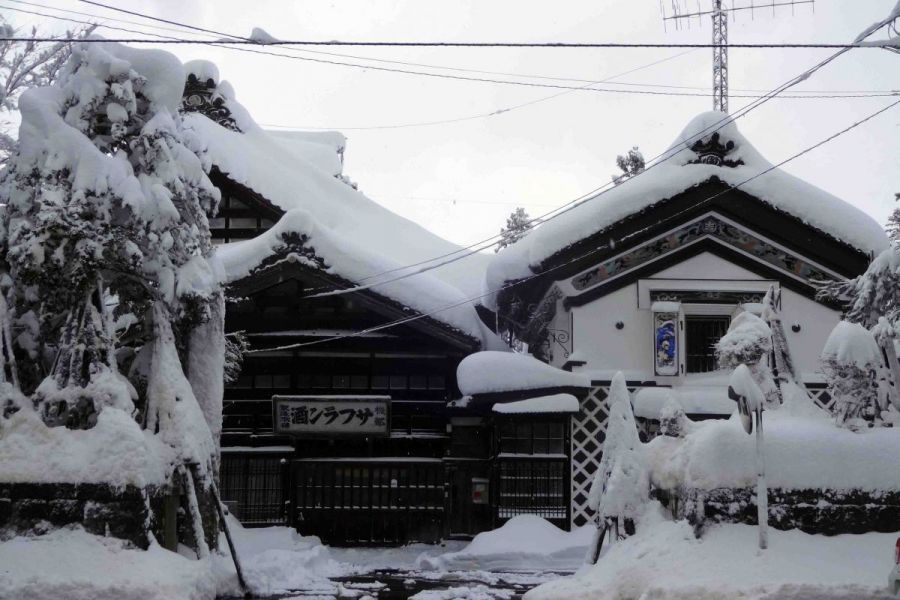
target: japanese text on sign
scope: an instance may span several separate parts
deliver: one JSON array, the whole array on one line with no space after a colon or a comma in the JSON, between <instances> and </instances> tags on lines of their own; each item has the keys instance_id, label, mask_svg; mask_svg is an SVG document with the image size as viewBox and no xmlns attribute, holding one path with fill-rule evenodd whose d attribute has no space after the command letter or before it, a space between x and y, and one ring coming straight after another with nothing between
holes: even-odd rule
<instances>
[{"instance_id":1,"label":"japanese text on sign","mask_svg":"<svg viewBox=\"0 0 900 600\"><path fill-rule=\"evenodd\" d=\"M331 397L295 397L274 397L275 419L275 430L280 433L309 434L337 434L384 435L389 432L389 399L382 397L349 397L345 396Z\"/></svg>"}]
</instances>

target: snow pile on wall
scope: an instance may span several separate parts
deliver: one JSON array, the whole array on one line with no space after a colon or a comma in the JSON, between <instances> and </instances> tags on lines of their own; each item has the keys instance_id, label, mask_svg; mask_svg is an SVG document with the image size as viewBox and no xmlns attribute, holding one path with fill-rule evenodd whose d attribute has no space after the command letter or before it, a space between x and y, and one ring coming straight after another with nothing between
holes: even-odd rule
<instances>
[{"instance_id":1,"label":"snow pile on wall","mask_svg":"<svg viewBox=\"0 0 900 600\"><path fill-rule=\"evenodd\" d=\"M137 485L164 485L169 481L175 452L157 437L141 428L130 415L118 409L107 407L99 414L96 426L88 430L70 430L64 427L47 427L35 412L25 408L5 419L0 416L0 481L12 483L108 483L114 486Z\"/></svg>"},{"instance_id":2,"label":"snow pile on wall","mask_svg":"<svg viewBox=\"0 0 900 600\"><path fill-rule=\"evenodd\" d=\"M506 281L527 277L545 260L570 245L607 228L622 219L715 177L730 185L737 185L772 166L739 131L734 122L718 123L726 116L718 112L706 112L695 117L676 139L666 154L670 158L598 196L586 200L560 216L546 221L521 240L497 254L487 271L487 289L496 289ZM880 224L854 206L779 169L776 169L740 186L742 190L821 231L862 251L878 253L888 246L887 238ZM734 150L727 156L729 160L742 160L744 164L733 168L688 163L698 157L690 148L700 138L707 140L719 126L720 143L734 142Z\"/></svg>"},{"instance_id":3,"label":"snow pile on wall","mask_svg":"<svg viewBox=\"0 0 900 600\"><path fill-rule=\"evenodd\" d=\"M578 400L570 394L553 394L555 395L544 396L506 403L498 403L493 405L492 410L494 413L505 414L526 414L549 413L575 413L579 412L580 408Z\"/></svg>"},{"instance_id":4,"label":"snow pile on wall","mask_svg":"<svg viewBox=\"0 0 900 600\"><path fill-rule=\"evenodd\" d=\"M404 266L382 255L374 253L364 240L344 236L340 231L325 225L307 210L295 209L289 211L269 230L253 239L219 246L216 254L229 282L244 278L264 260L285 246L282 236L286 234L298 234L309 237L307 246L314 249L316 255L324 260L327 266L326 272L357 282L375 273L380 273ZM480 340L490 335L464 294L458 289L429 273L422 274L374 287L371 291L383 295L424 313L439 311L431 316ZM316 264L298 255L290 258L318 269ZM449 308L444 307L452 304L459 304Z\"/></svg>"},{"instance_id":5,"label":"snow pile on wall","mask_svg":"<svg viewBox=\"0 0 900 600\"><path fill-rule=\"evenodd\" d=\"M572 387L589 388L591 383L589 378L583 375L561 370L540 361L528 355L510 352L492 351L484 351L467 356L457 367L457 377L460 390L464 395L470 395L523 390L562 387Z\"/></svg>"},{"instance_id":6,"label":"snow pile on wall","mask_svg":"<svg viewBox=\"0 0 900 600\"><path fill-rule=\"evenodd\" d=\"M624 598L652 598L656 600L717 600L725 598L873 599L886 597L886 581L891 569L896 534L869 533L861 535L820 536L793 531L769 530L770 546L763 553L757 549L757 527L742 525L720 525L710 528L701 540L695 539L691 526L684 521L667 521L658 505L652 506L637 525L637 534L611 546L606 546L597 564L581 571L574 576L559 579L540 586L525 595L526 600L618 600Z\"/></svg>"},{"instance_id":7,"label":"snow pile on wall","mask_svg":"<svg viewBox=\"0 0 900 600\"><path fill-rule=\"evenodd\" d=\"M794 416L788 406L764 412L766 476L769 487L791 490L826 488L836 490L900 490L900 468L893 467L900 453L900 429L879 428L858 432L840 428L825 416ZM737 416L733 415L729 420L695 422L690 435L684 438L657 437L646 445L653 486L670 489L685 487L707 489L723 487L752 487L756 484L755 437L744 432Z\"/></svg>"},{"instance_id":8,"label":"snow pile on wall","mask_svg":"<svg viewBox=\"0 0 900 600\"><path fill-rule=\"evenodd\" d=\"M545 519L531 515L521 515L513 518L496 530L480 533L462 550L432 557L424 555L417 561L419 568L434 570L498 570L511 569L518 570L527 568L540 569L573 569L582 563L587 547L592 538L594 526L585 526L566 533Z\"/></svg>"},{"instance_id":9,"label":"snow pile on wall","mask_svg":"<svg viewBox=\"0 0 900 600\"><path fill-rule=\"evenodd\" d=\"M633 397L633 410L636 417L652 419L659 419L662 409L670 399L678 403L687 414L701 414L728 415L734 412L737 404L727 396L727 385L694 386L686 385L675 388L657 387L648 387L637 390Z\"/></svg>"}]
</instances>

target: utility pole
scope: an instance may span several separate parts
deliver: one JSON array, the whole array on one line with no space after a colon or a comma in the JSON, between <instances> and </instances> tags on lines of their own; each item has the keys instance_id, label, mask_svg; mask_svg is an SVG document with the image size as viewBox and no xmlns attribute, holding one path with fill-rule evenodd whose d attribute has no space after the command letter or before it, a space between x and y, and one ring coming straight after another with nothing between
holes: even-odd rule
<instances>
[{"instance_id":1,"label":"utility pole","mask_svg":"<svg viewBox=\"0 0 900 600\"><path fill-rule=\"evenodd\" d=\"M671 14L667 13L665 0L660 0L660 6L663 22L674 21L677 30L686 25L689 29L692 18L696 18L702 23L701 18L707 14L711 16L712 26L712 88L713 110L728 113L728 16L738 11L751 10L751 18L755 17L755 11L772 8L772 16L776 16L776 7L791 6L792 15L795 4L814 4L815 0L772 0L768 2L757 0L749 0L749 4L737 6L738 0L733 0L730 7L725 6L723 0L710 0L711 4L710 10L702 10L698 0L697 11L689 12L686 8L688 0L671 0Z\"/></svg>"}]
</instances>

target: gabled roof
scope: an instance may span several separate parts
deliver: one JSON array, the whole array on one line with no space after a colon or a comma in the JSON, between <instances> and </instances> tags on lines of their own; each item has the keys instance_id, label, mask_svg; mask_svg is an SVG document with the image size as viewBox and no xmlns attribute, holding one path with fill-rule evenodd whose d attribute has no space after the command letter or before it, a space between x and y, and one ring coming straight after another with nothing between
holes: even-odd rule
<instances>
[{"instance_id":1,"label":"gabled roof","mask_svg":"<svg viewBox=\"0 0 900 600\"><path fill-rule=\"evenodd\" d=\"M212 71L208 63L199 62L189 72L213 81L216 97L224 103L238 132L197 112L184 114L185 125L194 131L214 168L237 187L248 190L285 215L269 233L252 240L219 246L218 252L229 282L246 275L256 265L283 245L282 234L307 235L310 248L328 264L328 273L358 285L371 286L372 291L441 322L479 340L493 344L493 335L485 328L468 298L479 297L489 256L475 253L420 274L419 270L464 250L438 236L381 206L338 177L345 138L340 133L270 132L263 130L234 98L233 90Z\"/></svg>"},{"instance_id":2,"label":"gabled roof","mask_svg":"<svg viewBox=\"0 0 900 600\"><path fill-rule=\"evenodd\" d=\"M773 166L740 134L733 120L721 127L722 113L708 111L693 119L675 141L666 154L669 158L635 177L600 195L587 199L567 212L542 224L516 243L497 254L487 269L486 289L497 289L506 281L515 281L529 276L579 242L612 229L619 223L653 206L710 181L719 181L730 186L739 185L748 201L757 201L795 219L839 244L862 254L876 253L888 246L884 229L867 214L846 202L779 169L775 169L750 181L746 181ZM708 164L702 161L717 145L724 154L724 165ZM494 307L494 298L488 298L486 303Z\"/></svg>"},{"instance_id":3,"label":"gabled roof","mask_svg":"<svg viewBox=\"0 0 900 600\"><path fill-rule=\"evenodd\" d=\"M272 228L253 239L218 246L214 259L222 271L226 283L234 283L251 277L285 261L297 264L322 274L324 280L336 289L345 289L365 278L366 274L391 269L391 263L385 262L352 240L342 239L326 228L322 228L308 212L296 209L286 213ZM405 279L374 288L364 289L352 293L370 297L390 311L392 320L411 316L418 312L426 314L456 301L462 304L418 320L414 323L446 330L438 333L445 338L448 332L467 338L469 346L481 344L486 335L486 329L472 306L459 291L439 279L424 274L417 277L414 284Z\"/></svg>"}]
</instances>

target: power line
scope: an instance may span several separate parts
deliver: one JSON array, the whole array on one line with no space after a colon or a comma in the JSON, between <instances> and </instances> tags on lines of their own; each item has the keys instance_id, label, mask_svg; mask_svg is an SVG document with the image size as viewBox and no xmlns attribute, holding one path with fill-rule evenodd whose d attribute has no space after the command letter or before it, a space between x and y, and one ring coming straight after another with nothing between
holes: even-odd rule
<instances>
[{"instance_id":1,"label":"power line","mask_svg":"<svg viewBox=\"0 0 900 600\"><path fill-rule=\"evenodd\" d=\"M581 83L599 83L592 79L484 70L378 58L374 57L326 52L306 49L295 51L377 62L435 69L512 77ZM137 25L148 28L181 33L185 33L184 29L177 29L106 16L60 8L21 0L5 0L14 3L51 9L94 18ZM612 85L682 89L706 90L706 87L669 84L659 84L639 82L616 82L601 80ZM877 94L895 90L797 90L798 93L841 94ZM160 20L167 23L177 23L174 21L163 20L152 16L94 2L89 3L95 5L152 20ZM740 92L765 92L768 90L760 89L731 88ZM241 39L241 37L221 32L215 32L216 35ZM180 27L197 29L191 24L178 23ZM685 55L692 50L669 57L674 58Z\"/></svg>"},{"instance_id":2,"label":"power line","mask_svg":"<svg viewBox=\"0 0 900 600\"><path fill-rule=\"evenodd\" d=\"M370 288L413 276L447 265L494 246L501 237L500 233L481 241L449 253L408 265L387 270L361 279L355 286L338 290L333 290L305 296L309 297L339 295ZM733 115L726 115L718 121L693 134L696 137L719 130L727 124L744 116L787 89L807 79L814 73L850 49L841 49L800 74L772 90L766 97L755 100L742 107ZM572 200L558 208L530 220L525 225L533 225L551 220L571 210L580 203L595 200L609 192L613 183L607 183ZM675 146L653 157L646 169L631 178L640 177L673 157L681 150L681 146ZM422 268L404 273L391 279L377 281L370 283L364 282L386 275L421 266ZM621 185L628 185L629 180ZM445 259L441 262L433 262Z\"/></svg>"},{"instance_id":3,"label":"power line","mask_svg":"<svg viewBox=\"0 0 900 600\"><path fill-rule=\"evenodd\" d=\"M447 310L468 304L504 290L548 274L581 260L601 249L609 249L644 232L645 228L643 230L631 232L616 242L611 241L604 245L590 250L576 257L558 265L510 283L506 283L495 289L439 308L425 313L420 313L357 332L339 335L312 341L275 347L249 350L247 354L287 350L360 336L390 328L427 317L431 317ZM874 112L839 131L746 179L701 201L687 210L693 210L766 174L812 151L850 131L892 108L900 104L898 100ZM665 223L679 216L680 212L663 219L658 223Z\"/></svg>"},{"instance_id":4,"label":"power line","mask_svg":"<svg viewBox=\"0 0 900 600\"><path fill-rule=\"evenodd\" d=\"M568 86L530 82L471 77L382 67L312 58L241 47L223 46L221 41L193 40L197 43L233 50L317 63L356 68L446 79L565 90L570 91L585 91L601 93L616 93L638 95L701 97L708 97L709 93L670 92L643 90L622 90L611 88L595 88L592 84L604 82L591 82L584 86ZM370 127L380 129L391 129L442 124L458 122L491 116L513 109L548 100L549 97L488 113L439 121ZM881 93L848 95L850 94L812 96L782 96L786 98L853 98L878 97L895 95L899 92L888 91ZM48 15L11 7L5 7L11 10L85 24L94 23L53 15ZM97 43L116 42L112 39L78 39L82 42ZM163 39L143 41L157 41L172 40L171 36L137 31ZM112 30L135 31L107 25L100 25ZM369 127L341 127L350 130L370 129ZM754 94L734 97L759 97ZM124 11L130 14L141 14L130 11ZM308 129L318 129L318 127L304 127ZM174 21L162 20L168 23L175 23ZM200 29L190 25L184 27ZM272 125L278 127L292 127L286 126Z\"/></svg>"},{"instance_id":5,"label":"power line","mask_svg":"<svg viewBox=\"0 0 900 600\"><path fill-rule=\"evenodd\" d=\"M598 43L576 42L411 42L389 41L338 41L290 40L260 41L249 39L220 39L213 41L190 39L154 40L143 38L84 39L76 38L33 37L0 37L0 41L41 43L42 42L65 43L74 42L97 43L144 43L186 45L208 44L213 43L217 45L296 46L347 46L370 47L433 47L456 48L535 48L558 49L693 49L719 47L721 46L704 43L626 43L612 42ZM900 42L893 43L889 40L879 45L852 43L746 43L728 44L726 48L743 49L841 49L864 48L900 48Z\"/></svg>"}]
</instances>

